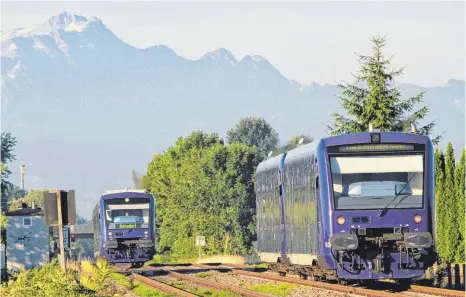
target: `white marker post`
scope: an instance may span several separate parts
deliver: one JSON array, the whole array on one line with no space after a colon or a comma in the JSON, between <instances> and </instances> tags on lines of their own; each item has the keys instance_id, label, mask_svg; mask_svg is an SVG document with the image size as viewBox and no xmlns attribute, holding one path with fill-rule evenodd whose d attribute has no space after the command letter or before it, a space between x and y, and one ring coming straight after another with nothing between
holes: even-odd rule
<instances>
[{"instance_id":1,"label":"white marker post","mask_svg":"<svg viewBox=\"0 0 466 297\"><path fill-rule=\"evenodd\" d=\"M199 248L199 258L198 260L200 264L201 258L201 249L204 245L205 247L205 236L196 236L196 246L200 247Z\"/></svg>"}]
</instances>

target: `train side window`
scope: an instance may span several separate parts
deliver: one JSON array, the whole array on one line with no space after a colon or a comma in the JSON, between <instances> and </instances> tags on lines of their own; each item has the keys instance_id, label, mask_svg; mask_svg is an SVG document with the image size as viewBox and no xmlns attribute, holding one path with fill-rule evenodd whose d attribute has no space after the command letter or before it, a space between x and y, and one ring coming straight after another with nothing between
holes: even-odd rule
<instances>
[{"instance_id":1,"label":"train side window","mask_svg":"<svg viewBox=\"0 0 466 297\"><path fill-rule=\"evenodd\" d=\"M100 213L98 213L98 218L100 221Z\"/></svg>"},{"instance_id":2,"label":"train side window","mask_svg":"<svg viewBox=\"0 0 466 297\"><path fill-rule=\"evenodd\" d=\"M319 190L319 176L316 176L315 183L316 181L316 185L315 185L317 190L318 188Z\"/></svg>"}]
</instances>

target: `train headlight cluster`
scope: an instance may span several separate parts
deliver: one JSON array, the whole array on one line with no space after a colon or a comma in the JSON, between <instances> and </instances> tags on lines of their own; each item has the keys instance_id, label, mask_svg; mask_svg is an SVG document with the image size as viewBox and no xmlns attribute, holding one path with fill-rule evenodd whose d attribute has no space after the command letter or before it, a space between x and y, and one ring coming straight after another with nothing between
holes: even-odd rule
<instances>
[{"instance_id":1,"label":"train headlight cluster","mask_svg":"<svg viewBox=\"0 0 466 297\"><path fill-rule=\"evenodd\" d=\"M343 225L345 222L345 218L343 216L339 216L338 218L337 216L337 222L339 225Z\"/></svg>"},{"instance_id":2,"label":"train headlight cluster","mask_svg":"<svg viewBox=\"0 0 466 297\"><path fill-rule=\"evenodd\" d=\"M415 223L420 223L422 220L422 216L417 214L417 215L414 216L413 219Z\"/></svg>"}]
</instances>

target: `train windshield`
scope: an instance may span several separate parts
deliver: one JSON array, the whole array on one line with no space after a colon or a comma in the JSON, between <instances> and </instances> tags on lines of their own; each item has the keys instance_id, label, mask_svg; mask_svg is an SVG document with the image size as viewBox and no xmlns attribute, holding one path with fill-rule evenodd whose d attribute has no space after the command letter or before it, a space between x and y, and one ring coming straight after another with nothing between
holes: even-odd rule
<instances>
[{"instance_id":1,"label":"train windshield","mask_svg":"<svg viewBox=\"0 0 466 297\"><path fill-rule=\"evenodd\" d=\"M121 229L144 228L148 228L149 224L149 198L129 198L121 198L106 200L105 205L105 214L107 226L108 229Z\"/></svg>"},{"instance_id":2,"label":"train windshield","mask_svg":"<svg viewBox=\"0 0 466 297\"><path fill-rule=\"evenodd\" d=\"M338 210L344 210L355 209L362 210L366 209L397 208L402 208L406 209L423 207L423 155L419 154L417 155L391 155L369 156L345 156L331 157L330 159L335 207Z\"/></svg>"}]
</instances>

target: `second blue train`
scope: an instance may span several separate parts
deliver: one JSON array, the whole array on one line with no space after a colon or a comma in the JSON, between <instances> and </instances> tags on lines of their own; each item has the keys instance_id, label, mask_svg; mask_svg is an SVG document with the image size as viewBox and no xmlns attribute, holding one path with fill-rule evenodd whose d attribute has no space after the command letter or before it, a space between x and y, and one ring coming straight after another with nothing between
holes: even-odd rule
<instances>
[{"instance_id":1,"label":"second blue train","mask_svg":"<svg viewBox=\"0 0 466 297\"><path fill-rule=\"evenodd\" d=\"M144 263L152 258L155 252L155 204L154 197L149 193L143 190L126 189L124 190L111 190L104 193L100 198L93 211L94 249L96 257L103 256L112 264L125 263L129 263L135 266L140 266Z\"/></svg>"}]
</instances>

